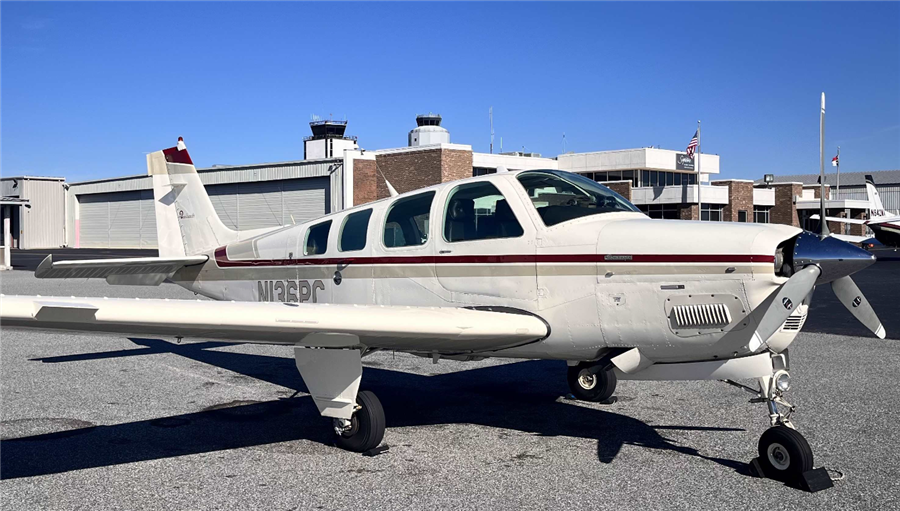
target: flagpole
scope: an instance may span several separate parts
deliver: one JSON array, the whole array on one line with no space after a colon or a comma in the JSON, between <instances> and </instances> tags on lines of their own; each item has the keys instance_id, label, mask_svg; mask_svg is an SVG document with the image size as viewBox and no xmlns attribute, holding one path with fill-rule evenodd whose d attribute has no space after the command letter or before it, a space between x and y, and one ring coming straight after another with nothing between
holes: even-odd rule
<instances>
[{"instance_id":1,"label":"flagpole","mask_svg":"<svg viewBox=\"0 0 900 511\"><path fill-rule=\"evenodd\" d=\"M837 194L839 194L840 186L840 146L838 146L837 149L837 177L836 190L836 194L834 198L837 199Z\"/></svg>"},{"instance_id":2,"label":"flagpole","mask_svg":"<svg viewBox=\"0 0 900 511\"><path fill-rule=\"evenodd\" d=\"M696 154L697 156L695 164L696 165L698 180L697 178L698 186L698 191L697 195L698 203L698 219L702 221L702 205L701 194L702 186L700 170L700 164L701 148L700 139L701 135L700 130L700 119L697 122L698 125L697 130L697 149Z\"/></svg>"}]
</instances>

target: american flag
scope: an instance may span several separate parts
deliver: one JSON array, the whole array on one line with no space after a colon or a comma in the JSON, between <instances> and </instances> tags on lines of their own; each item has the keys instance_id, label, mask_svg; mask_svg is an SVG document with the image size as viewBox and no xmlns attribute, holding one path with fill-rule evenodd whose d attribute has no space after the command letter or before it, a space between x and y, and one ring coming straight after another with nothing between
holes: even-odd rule
<instances>
[{"instance_id":1,"label":"american flag","mask_svg":"<svg viewBox=\"0 0 900 511\"><path fill-rule=\"evenodd\" d=\"M698 131L694 135L687 147L686 151L688 156L693 159L693 157L695 150L698 146Z\"/></svg>"}]
</instances>

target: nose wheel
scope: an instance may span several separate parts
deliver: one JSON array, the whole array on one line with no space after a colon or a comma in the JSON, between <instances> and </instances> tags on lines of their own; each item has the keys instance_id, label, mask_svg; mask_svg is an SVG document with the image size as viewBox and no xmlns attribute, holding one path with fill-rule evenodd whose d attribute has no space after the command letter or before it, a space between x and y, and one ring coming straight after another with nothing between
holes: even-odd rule
<instances>
[{"instance_id":1,"label":"nose wheel","mask_svg":"<svg viewBox=\"0 0 900 511\"><path fill-rule=\"evenodd\" d=\"M571 393L579 400L594 402L601 402L608 401L612 396L616 387L617 379L610 365L582 363L575 366L568 366L567 380Z\"/></svg>"},{"instance_id":2,"label":"nose wheel","mask_svg":"<svg viewBox=\"0 0 900 511\"><path fill-rule=\"evenodd\" d=\"M765 474L770 478L790 483L798 481L802 478L803 474L813 469L813 453L807 441L799 432L786 426L780 425L769 428L761 437L758 446L759 462Z\"/></svg>"}]
</instances>

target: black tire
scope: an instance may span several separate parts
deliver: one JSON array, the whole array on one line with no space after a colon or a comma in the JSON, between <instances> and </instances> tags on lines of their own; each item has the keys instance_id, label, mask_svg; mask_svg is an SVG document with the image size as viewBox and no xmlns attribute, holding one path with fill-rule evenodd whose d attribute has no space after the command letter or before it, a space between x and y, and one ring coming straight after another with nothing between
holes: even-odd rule
<instances>
[{"instance_id":1,"label":"black tire","mask_svg":"<svg viewBox=\"0 0 900 511\"><path fill-rule=\"evenodd\" d=\"M385 431L385 417L383 408L377 396L370 391L359 391L356 402L361 408L351 417L351 428L338 436L336 442L339 447L354 452L364 452L376 447L382 442Z\"/></svg>"},{"instance_id":2,"label":"black tire","mask_svg":"<svg viewBox=\"0 0 900 511\"><path fill-rule=\"evenodd\" d=\"M759 462L765 474L770 478L789 483L795 483L799 481L803 473L813 469L813 453L806 439L796 430L783 426L775 426L764 432L760 439L758 446Z\"/></svg>"},{"instance_id":3,"label":"black tire","mask_svg":"<svg viewBox=\"0 0 900 511\"><path fill-rule=\"evenodd\" d=\"M617 382L617 378L611 368L606 369L586 363L575 366L568 366L567 380L571 393L579 400L594 402L606 401L613 395Z\"/></svg>"}]
</instances>

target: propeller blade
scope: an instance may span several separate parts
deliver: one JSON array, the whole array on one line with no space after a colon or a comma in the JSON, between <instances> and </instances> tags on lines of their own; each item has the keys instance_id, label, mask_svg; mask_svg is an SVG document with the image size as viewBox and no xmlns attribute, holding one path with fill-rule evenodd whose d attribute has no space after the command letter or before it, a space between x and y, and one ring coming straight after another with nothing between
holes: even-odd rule
<instances>
[{"instance_id":1,"label":"propeller blade","mask_svg":"<svg viewBox=\"0 0 900 511\"><path fill-rule=\"evenodd\" d=\"M780 288L762 317L756 330L748 345L752 352L756 352L782 325L788 317L803 301L812 291L821 272L820 268L815 265L810 265L797 272L786 282Z\"/></svg>"},{"instance_id":2,"label":"propeller blade","mask_svg":"<svg viewBox=\"0 0 900 511\"><path fill-rule=\"evenodd\" d=\"M884 339L886 335L885 329L868 301L864 296L850 276L845 276L831 282L832 289L839 300L847 309L851 314L878 337Z\"/></svg>"}]
</instances>

